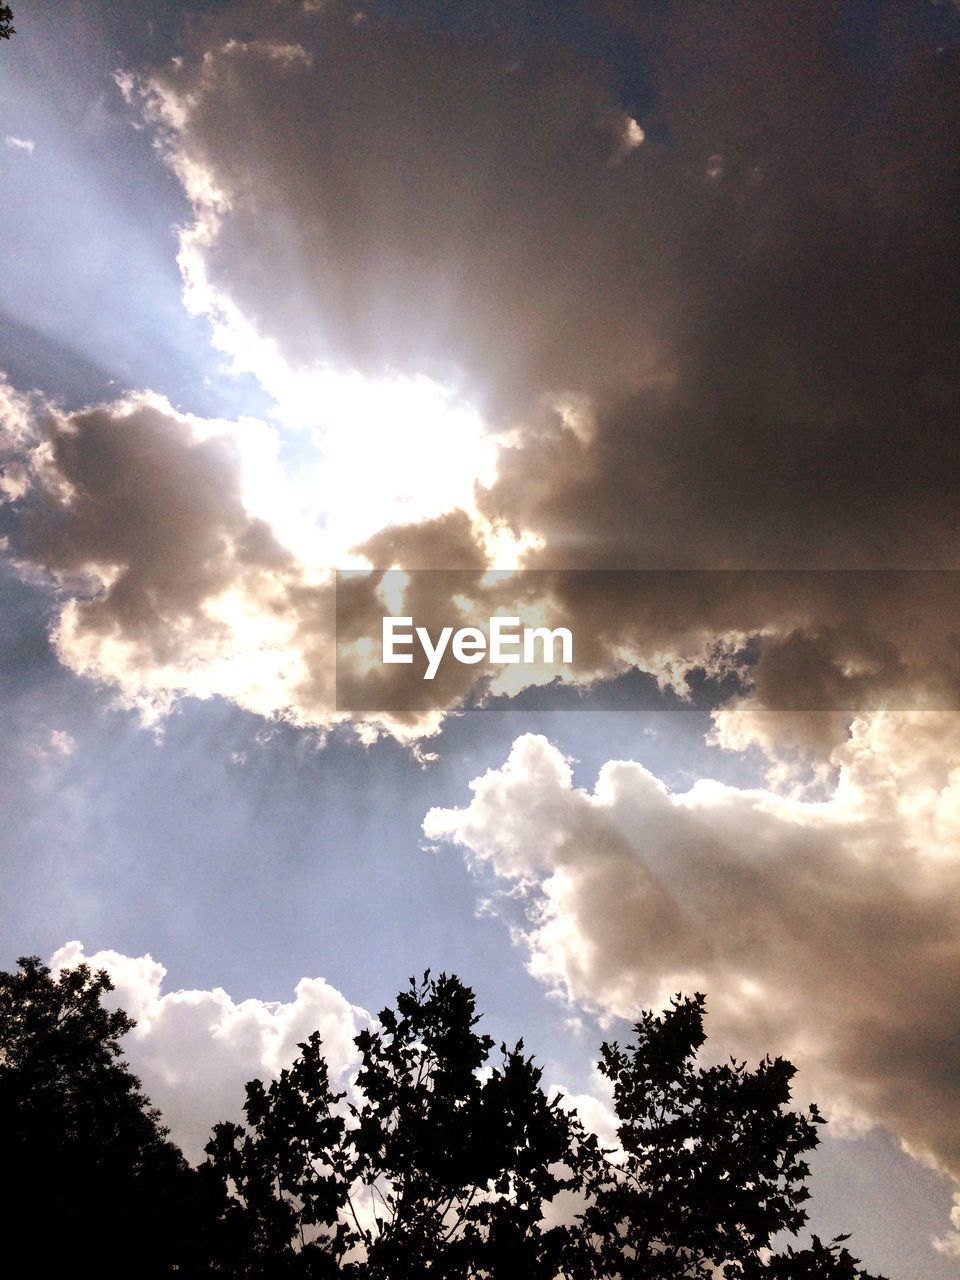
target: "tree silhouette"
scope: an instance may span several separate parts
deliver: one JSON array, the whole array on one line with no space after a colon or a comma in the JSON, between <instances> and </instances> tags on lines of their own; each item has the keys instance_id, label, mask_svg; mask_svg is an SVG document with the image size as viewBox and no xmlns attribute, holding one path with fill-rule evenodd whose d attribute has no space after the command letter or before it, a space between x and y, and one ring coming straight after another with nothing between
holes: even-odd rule
<instances>
[{"instance_id":1,"label":"tree silhouette","mask_svg":"<svg viewBox=\"0 0 960 1280\"><path fill-rule=\"evenodd\" d=\"M12 25L13 19L13 13L10 6L0 4L0 39L8 39L15 34L15 30Z\"/></svg>"},{"instance_id":2,"label":"tree silhouette","mask_svg":"<svg viewBox=\"0 0 960 1280\"><path fill-rule=\"evenodd\" d=\"M455 978L426 976L380 1014L380 1028L356 1037L361 1060L353 1101L332 1089L318 1035L303 1043L299 1060L268 1088L256 1080L247 1087L246 1126L218 1125L208 1149L211 1165L230 1193L222 1220L216 1267L224 1274L254 1277L337 1275L392 1280L415 1276L589 1280L708 1280L723 1265L726 1280L870 1280L839 1240L773 1254L773 1238L803 1227L808 1166L803 1157L817 1145L818 1111L804 1115L787 1109L794 1068L782 1059L766 1059L752 1072L739 1062L701 1068L695 1059L704 1042L704 997L676 998L663 1015L642 1014L633 1046L602 1045L600 1070L612 1083L620 1149L608 1151L540 1088L540 1073L519 1045L491 1070L492 1039L477 1032L474 994ZM543 1209L563 1191L574 1193L565 1225L544 1226Z\"/></svg>"},{"instance_id":3,"label":"tree silhouette","mask_svg":"<svg viewBox=\"0 0 960 1280\"><path fill-rule=\"evenodd\" d=\"M54 976L34 957L20 959L17 973L0 973L0 1124L4 1157L0 1181L0 1217L5 1248L19 1244L32 1261L31 1274L81 1273L106 1277L196 1275L202 1209L199 1180L172 1143L121 1057L120 1038L135 1025L123 1011L106 1011L100 999L113 988L105 972L93 974L85 964Z\"/></svg>"},{"instance_id":4,"label":"tree silhouette","mask_svg":"<svg viewBox=\"0 0 960 1280\"><path fill-rule=\"evenodd\" d=\"M474 994L454 977L425 975L380 1013L379 1030L363 1031L356 1040L361 1062L352 1103L332 1090L316 1034L303 1044L298 1062L266 1088L258 1080L247 1086L246 1130L234 1124L217 1125L208 1148L211 1164L233 1193L222 1221L218 1265L224 1273L239 1276L361 1276L379 1279L417 1276L553 1278L557 1273L567 1232L542 1225L543 1207L561 1191L578 1185L578 1173L568 1162L580 1125L540 1089L540 1072L518 1046L510 1052L502 1045L500 1065L489 1066L493 1040L477 1032Z\"/></svg>"},{"instance_id":5,"label":"tree silhouette","mask_svg":"<svg viewBox=\"0 0 960 1280\"><path fill-rule=\"evenodd\" d=\"M676 997L661 1017L645 1011L634 1028L636 1041L625 1050L615 1043L602 1045L599 1069L612 1085L621 1151L618 1159L595 1164L587 1183L588 1204L573 1249L576 1275L652 1280L708 1280L722 1264L724 1276L792 1280L808 1277L870 1280L838 1240L826 1246L815 1238L811 1248L768 1256L775 1235L797 1232L806 1221L808 1163L802 1158L818 1145L817 1128L823 1120L814 1105L807 1116L787 1109L795 1068L786 1060L765 1058L753 1072L735 1060L712 1067L697 1066L697 1054L704 1043L704 996Z\"/></svg>"},{"instance_id":6,"label":"tree silhouette","mask_svg":"<svg viewBox=\"0 0 960 1280\"><path fill-rule=\"evenodd\" d=\"M789 1110L792 1064L767 1057L753 1071L738 1061L701 1066L705 997L676 998L663 1014L642 1013L631 1045L601 1047L600 1070L612 1085L619 1146L605 1151L575 1116L541 1089L541 1071L518 1045L511 1051L479 1032L474 994L455 977L413 979L375 1026L358 1034L359 1066L348 1094L333 1088L318 1033L307 1038L295 1063L270 1084L248 1084L244 1124L217 1124L200 1171L188 1167L122 1059L120 1040L135 1024L125 1013L102 1007L111 982L85 965L54 975L34 957L12 974L0 972L0 1123L5 1157L0 1185L0 1222L7 1247L21 1245L39 1275L69 1270L103 1277L345 1278L349 1280L710 1280L722 1272L725 1280L871 1280L839 1239L773 1253L773 1245L804 1226L808 1153L817 1145L820 1115Z\"/></svg>"}]
</instances>

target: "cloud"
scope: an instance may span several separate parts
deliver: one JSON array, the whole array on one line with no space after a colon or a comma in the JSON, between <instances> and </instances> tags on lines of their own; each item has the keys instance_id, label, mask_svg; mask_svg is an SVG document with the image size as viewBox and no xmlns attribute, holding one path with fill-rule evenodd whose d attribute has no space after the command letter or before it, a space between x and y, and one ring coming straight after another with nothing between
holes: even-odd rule
<instances>
[{"instance_id":1,"label":"cloud","mask_svg":"<svg viewBox=\"0 0 960 1280\"><path fill-rule=\"evenodd\" d=\"M27 138L22 138L12 135L6 135L4 139L5 146L9 149L22 151L32 155L35 148L35 143L33 139Z\"/></svg>"},{"instance_id":2,"label":"cloud","mask_svg":"<svg viewBox=\"0 0 960 1280\"><path fill-rule=\"evenodd\" d=\"M949 144L960 114L952 47L941 49L916 33L889 48L884 76L857 75L834 4L810 4L799 27L765 4L634 19L647 46L649 108L643 124L617 103L608 70L570 50L508 58L495 28L472 38L377 18L356 25L351 6L279 4L265 18L256 6L228 6L191 55L127 85L141 99L196 210L180 251L189 298L217 322L218 339L244 367L281 381L333 365L376 375L392 370L453 380L495 425L519 427L485 503L489 513L544 538L537 562L554 567L942 566L955 561L956 530L942 515L956 484L959 455L944 430L959 391L950 327L957 294L957 180ZM597 428L586 442L552 409L573 397L588 407ZM646 140L613 168L609 161L642 130ZM724 159L713 183L703 177L716 156Z\"/></svg>"},{"instance_id":3,"label":"cloud","mask_svg":"<svg viewBox=\"0 0 960 1280\"><path fill-rule=\"evenodd\" d=\"M320 1033L333 1080L341 1084L357 1059L353 1039L370 1018L321 978L302 978L297 984L293 999L285 1003L248 999L237 1002L224 989L163 991L166 969L149 955L133 957L107 949L87 955L79 941L71 941L59 949L49 961L54 971L83 963L108 972L117 991L111 999L136 1019L137 1025L124 1042L125 1055L152 1102L159 1107L174 1139L192 1162L200 1160L214 1122L241 1118L245 1083L252 1078L274 1078L298 1056L298 1044L317 1029Z\"/></svg>"},{"instance_id":4,"label":"cloud","mask_svg":"<svg viewBox=\"0 0 960 1280\"><path fill-rule=\"evenodd\" d=\"M754 694L717 712L717 739L735 750L758 744L773 757L787 749L828 757L857 711L878 705L956 705L960 656L953 642L955 577L952 573L628 572L549 571L487 574L492 552L478 541L477 524L460 508L412 525L383 526L356 548L357 564L406 564L408 573L361 572L335 587L327 527L312 517L312 486L279 461L285 438L275 425L250 417L231 423L180 413L161 397L143 393L67 415L38 396L22 397L3 384L2 491L21 517L10 550L23 572L51 579L63 601L53 640L65 665L114 689L149 722L164 715L179 696L224 697L255 713L322 728L348 716L408 739L434 732L480 676L493 677L493 692L513 692L527 682L552 680L558 671L445 665L434 682L363 659L363 644L376 650L382 613L410 613L434 632L501 613L540 625L569 627L575 638L575 661L560 674L585 682L636 664L683 690L685 673L698 666L719 672L743 668L743 647L753 641L757 651L747 672ZM300 464L310 478L316 455L304 446Z\"/></svg>"},{"instance_id":5,"label":"cloud","mask_svg":"<svg viewBox=\"0 0 960 1280\"><path fill-rule=\"evenodd\" d=\"M49 760L58 757L69 757L75 752L77 744L75 739L68 731L61 729L54 729L45 735L43 741L37 741L32 744L30 750L34 757L39 760Z\"/></svg>"},{"instance_id":6,"label":"cloud","mask_svg":"<svg viewBox=\"0 0 960 1280\"><path fill-rule=\"evenodd\" d=\"M390 673L350 672L333 710L330 602L322 587L333 567L471 569L495 563L546 570L539 607L578 638L575 678L588 680L636 663L683 687L685 671L754 655L755 695L717 720L722 741L829 757L856 713L878 705L955 705L960 674L952 585L905 572L956 569L960 452L951 429L960 395L954 347L959 196L950 143L960 124L954 19L941 12L936 41L925 28L871 27L881 74L863 76L834 4L809 4L799 25L768 4L644 13L609 2L584 9L637 49L643 104L621 102L612 69L559 42L532 44L495 23L470 35L372 16L358 24L352 5L228 4L196 26L182 57L118 80L192 202L178 253L188 307L210 320L216 345L273 397L270 424L188 424L201 444L184 455L225 469L224 507L185 529L174 504L137 532L128 513L131 566L98 602L74 595L58 633L64 660L162 711L181 693L221 694L259 712L325 725L341 710L410 736L433 731L470 686L458 671L443 686L407 688ZM146 562L154 532L181 555L182 589ZM254 565L236 541L238 525L253 522L279 559ZM29 554L64 578L51 547L80 532L48 515L52 530ZM444 624L457 620L453 583L437 577L427 610ZM89 425L52 462L77 469L97 435ZM145 418L123 404L98 411L146 432ZM12 462L3 479L8 496L24 495L23 462ZM356 606L372 615L379 582L371 581ZM118 607L141 586L140 620ZM618 570L669 571L642 583ZM204 537L226 539L211 559ZM754 577L799 566L814 572Z\"/></svg>"},{"instance_id":7,"label":"cloud","mask_svg":"<svg viewBox=\"0 0 960 1280\"><path fill-rule=\"evenodd\" d=\"M535 402L545 387L643 374L650 360L632 333L611 324L610 307L636 307L638 277L620 252L626 227L605 245L616 218L626 225L636 189L624 165L609 165L640 126L614 102L600 70L574 55L533 56L517 67L495 38L465 39L375 17L357 25L351 6L336 3L309 11L294 3L281 3L266 18L258 6L237 5L206 26L194 54L123 84L132 100L140 94L170 163L194 203L195 221L182 235L181 260L191 304L215 319L218 342L245 367L264 372L268 353L300 375L328 364L377 376L393 370L430 375L464 390L482 409Z\"/></svg>"},{"instance_id":8,"label":"cloud","mask_svg":"<svg viewBox=\"0 0 960 1280\"><path fill-rule=\"evenodd\" d=\"M912 1153L960 1179L960 1111L953 1062L960 1015L960 865L955 852L960 831L960 720L955 713L881 713L857 721L849 742L835 752L836 780L825 798L803 799L764 789L740 789L701 779L686 793L674 793L635 761L609 761L590 792L573 785L570 762L542 736L518 737L506 762L471 783L472 799L464 809L431 809L423 824L429 840L453 842L523 895L528 923L519 938L528 950L530 971L575 1003L608 1016L629 1017L679 991L706 990L713 1049L747 1057L780 1052L801 1066L797 1097L815 1097L842 1127L882 1124L897 1134Z\"/></svg>"},{"instance_id":9,"label":"cloud","mask_svg":"<svg viewBox=\"0 0 960 1280\"><path fill-rule=\"evenodd\" d=\"M960 122L953 49L913 38L891 46L883 81L857 75L832 4L809 5L799 30L766 5L655 18L611 5L597 11L646 42L649 109L639 117L618 104L606 69L569 50L506 49L495 28L470 38L379 18L356 24L350 6L274 5L267 23L254 7L233 6L207 27L195 53L126 85L132 100L139 96L196 210L180 246L188 299L215 322L218 343L276 393L327 368L433 375L458 387L502 435L493 483L474 470L481 514L527 540L526 565L553 569L954 567L957 535L948 513L960 474L960 457L947 430L960 390L950 335L958 288L956 179L947 142ZM805 615L803 641L826 650L894 645L883 606L849 639L849 609L798 578L787 608L730 579L726 635L791 635L790 613ZM648 636L630 632L631 584L612 577L578 618L575 590L563 601L586 634L600 621L642 652ZM390 524L370 545L439 569L453 567L448 543L431 535L430 518ZM691 600L667 649L699 631L701 656L710 624ZM597 639L598 665L611 667L621 652Z\"/></svg>"},{"instance_id":10,"label":"cloud","mask_svg":"<svg viewBox=\"0 0 960 1280\"><path fill-rule=\"evenodd\" d=\"M104 684L150 723L157 723L181 697L224 697L257 714L324 729L349 716L406 739L435 731L447 709L468 694L476 669L452 664L436 682L404 679L400 669L351 660L348 645L337 650L337 626L343 640L369 632L379 645L382 573L359 573L337 593L329 522L314 519L311 478L317 458L306 444L299 450L306 479L282 467L278 456L289 443L272 424L249 417L231 423L177 412L163 397L144 392L68 414L38 396L26 398L0 382L0 491L19 516L7 552L24 575L52 584L61 603L52 638L59 657L71 670ZM477 585L487 563L468 514L459 508L416 526L425 541L447 545L465 568L438 594L436 577L416 577L409 593L419 621L439 627L459 616L450 593ZM353 559L358 564L397 555L390 528L376 530L382 507L374 504L373 535ZM346 484L339 511L350 517L353 496Z\"/></svg>"},{"instance_id":11,"label":"cloud","mask_svg":"<svg viewBox=\"0 0 960 1280\"><path fill-rule=\"evenodd\" d=\"M167 711L176 695L227 696L252 711L304 720L330 704L326 663L313 659L306 617L317 619L313 644L322 641L325 591L322 574L310 579L305 564L277 539L272 526L255 508L270 498L271 435L265 425L252 420L230 424L178 414L160 397L143 394L69 415L45 405L31 424L27 413L15 417L6 437L22 513L16 552L25 570L40 568L58 584L65 600L53 638L60 657L71 669L113 686L149 720Z\"/></svg>"}]
</instances>

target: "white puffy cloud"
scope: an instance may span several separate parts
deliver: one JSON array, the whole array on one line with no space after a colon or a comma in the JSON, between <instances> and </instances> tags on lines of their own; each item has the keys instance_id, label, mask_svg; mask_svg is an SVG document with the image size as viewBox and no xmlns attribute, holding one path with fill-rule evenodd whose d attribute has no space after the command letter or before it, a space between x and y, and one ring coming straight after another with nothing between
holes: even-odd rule
<instances>
[{"instance_id":1,"label":"white puffy cloud","mask_svg":"<svg viewBox=\"0 0 960 1280\"><path fill-rule=\"evenodd\" d=\"M134 958L109 949L87 954L79 941L71 941L59 949L49 960L54 971L83 963L108 972L116 990L112 1000L136 1020L137 1025L124 1041L124 1053L151 1100L160 1110L173 1138L193 1162L201 1159L213 1125L221 1120L241 1120L245 1083L252 1078L271 1079L298 1056L298 1044L318 1029L333 1081L342 1082L357 1058L353 1039L370 1017L321 978L303 978L297 983L292 1001L234 1000L224 989L163 991L166 968L148 954Z\"/></svg>"},{"instance_id":2,"label":"white puffy cloud","mask_svg":"<svg viewBox=\"0 0 960 1280\"><path fill-rule=\"evenodd\" d=\"M609 761L591 792L574 786L570 764L556 747L537 735L518 738L505 764L471 783L472 799L464 809L431 809L423 824L428 839L455 842L521 892L528 913L524 941L531 971L571 1000L603 1014L630 1018L640 1007L663 1004L677 990L707 992L711 1046L745 1057L780 1052L800 1065L799 1096L822 1102L840 1127L887 1126L913 1154L960 1178L960 1127L955 1062L960 1011L960 721L955 713L882 713L856 720L848 742L833 753L834 775L820 798L804 798L767 789L739 789L703 779L685 793L674 793L638 762Z\"/></svg>"}]
</instances>

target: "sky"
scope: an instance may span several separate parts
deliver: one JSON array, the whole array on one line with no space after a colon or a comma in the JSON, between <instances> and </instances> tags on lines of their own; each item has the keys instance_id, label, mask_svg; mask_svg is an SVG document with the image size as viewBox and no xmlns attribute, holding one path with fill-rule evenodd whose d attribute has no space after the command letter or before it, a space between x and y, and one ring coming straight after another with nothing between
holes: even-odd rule
<instances>
[{"instance_id":1,"label":"sky","mask_svg":"<svg viewBox=\"0 0 960 1280\"><path fill-rule=\"evenodd\" d=\"M830 1117L812 1177L811 1228L826 1238L847 1230L864 1265L894 1277L945 1280L960 1274L960 649L957 644L960 198L960 9L944 0L532 3L34 0L14 7L16 35L0 47L0 795L0 966L26 954L106 966L134 1018L127 1055L188 1155L198 1160L211 1124L239 1111L245 1079L277 1073L318 1026L336 1072L349 1074L354 1034L417 972L455 972L474 989L491 1035L524 1042L590 1121L609 1133L609 1101L593 1068L597 1046L678 991L706 991L710 1052L754 1059L781 1052L799 1066L794 1099ZM437 675L378 661L379 621L388 609L438 632L502 615L572 633L573 656L554 665L444 662Z\"/></svg>"}]
</instances>

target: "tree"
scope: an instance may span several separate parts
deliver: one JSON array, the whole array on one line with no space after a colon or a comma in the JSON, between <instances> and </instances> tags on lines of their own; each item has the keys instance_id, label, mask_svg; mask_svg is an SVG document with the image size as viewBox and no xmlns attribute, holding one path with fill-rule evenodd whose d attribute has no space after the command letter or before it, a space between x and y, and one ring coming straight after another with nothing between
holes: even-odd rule
<instances>
[{"instance_id":1,"label":"tree","mask_svg":"<svg viewBox=\"0 0 960 1280\"><path fill-rule=\"evenodd\" d=\"M578 1122L541 1091L539 1070L523 1053L522 1042L509 1052L502 1044L500 1065L489 1066L493 1040L477 1032L474 994L454 977L426 975L380 1014L379 1029L361 1032L356 1040L361 1062L352 1103L331 1088L318 1036L309 1037L296 1064L266 1088L258 1080L247 1086L246 1130L234 1124L218 1125L208 1149L211 1164L233 1193L222 1221L220 1268L228 1274L247 1277L357 1275L378 1280L426 1275L448 1278L521 1276L549 1280L556 1276L567 1231L543 1226L543 1209L560 1191L577 1186L578 1175L570 1160L580 1134Z\"/></svg>"},{"instance_id":2,"label":"tree","mask_svg":"<svg viewBox=\"0 0 960 1280\"><path fill-rule=\"evenodd\" d=\"M518 1045L492 1061L493 1040L478 1032L474 994L453 976L414 982L356 1040L360 1062L349 1095L333 1088L318 1033L307 1038L296 1061L269 1085L248 1084L244 1124L217 1124L200 1171L189 1169L122 1058L121 1038L135 1025L125 1013L102 1007L111 982L85 965L54 975L34 957L0 975L0 1122L5 1158L0 1183L0 1222L6 1244L21 1245L38 1273L76 1272L104 1277L227 1276L251 1280L338 1277L354 1280L708 1280L722 1273L726 1280L870 1280L840 1239L772 1252L774 1238L797 1233L805 1222L807 1155L816 1145L820 1115L789 1110L793 1066L767 1057L753 1071L738 1061L700 1066L705 1000L677 997L663 1014L642 1013L632 1045L603 1044L599 1067L612 1086L620 1146L609 1152L541 1084L541 1071ZM564 1217L557 1199L568 1192Z\"/></svg>"},{"instance_id":3,"label":"tree","mask_svg":"<svg viewBox=\"0 0 960 1280\"><path fill-rule=\"evenodd\" d=\"M722 1271L727 1280L870 1280L839 1240L773 1254L774 1236L796 1233L805 1223L807 1153L817 1145L820 1114L789 1111L792 1064L768 1057L752 1072L739 1062L701 1068L696 1057L704 1042L704 997L676 998L663 1015L641 1014L633 1046L602 1045L600 1069L613 1086L620 1150L608 1151L540 1088L540 1073L519 1045L491 1070L492 1039L477 1033L474 995L455 978L424 976L380 1014L380 1026L356 1037L361 1060L353 1102L332 1089L319 1037L311 1036L294 1066L268 1087L255 1080L247 1087L246 1126L218 1125L208 1149L212 1168L228 1192L215 1267L223 1274L261 1278L345 1276L384 1280L433 1275L448 1280L515 1277L536 1280L706 1280ZM562 1190L575 1193L565 1226L545 1226L543 1211Z\"/></svg>"},{"instance_id":4,"label":"tree","mask_svg":"<svg viewBox=\"0 0 960 1280\"><path fill-rule=\"evenodd\" d=\"M810 1196L804 1184L810 1169L803 1157L818 1145L817 1128L823 1120L814 1105L807 1116L787 1109L795 1068L786 1060L765 1058L753 1072L735 1060L712 1067L697 1066L697 1055L704 1042L704 996L676 997L661 1017L645 1011L634 1028L637 1041L625 1050L615 1043L601 1046L600 1072L612 1083L621 1152L618 1159L596 1163L587 1181L588 1206L582 1216L583 1231L572 1248L575 1275L650 1280L709 1280L722 1265L724 1277L754 1280L856 1280L870 1280L838 1239L827 1246L815 1238L809 1249L768 1256L775 1235L798 1232L807 1219L802 1205Z\"/></svg>"},{"instance_id":5,"label":"tree","mask_svg":"<svg viewBox=\"0 0 960 1280\"><path fill-rule=\"evenodd\" d=\"M85 965L53 975L36 957L20 959L17 973L0 973L0 1131L3 1135L3 1165L0 1174L0 1215L5 1246L20 1244L37 1274L84 1273L105 1277L194 1275L203 1209L199 1180L167 1136L138 1081L121 1060L120 1040L135 1024L123 1011L107 1011L100 1000L113 988L105 972L94 973Z\"/></svg>"},{"instance_id":6,"label":"tree","mask_svg":"<svg viewBox=\"0 0 960 1280\"><path fill-rule=\"evenodd\" d=\"M11 8L7 5L0 4L0 39L8 39L15 34L15 30L12 25L13 19L13 13Z\"/></svg>"}]
</instances>

